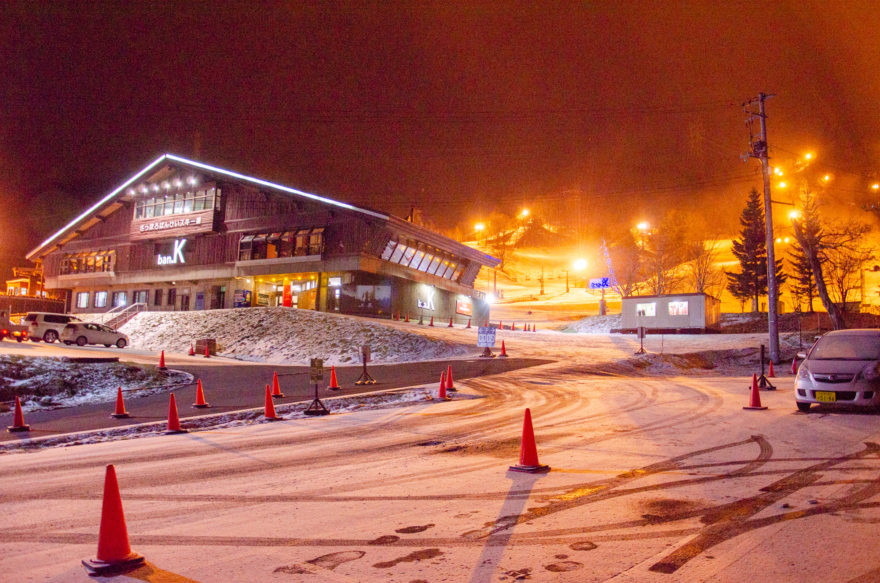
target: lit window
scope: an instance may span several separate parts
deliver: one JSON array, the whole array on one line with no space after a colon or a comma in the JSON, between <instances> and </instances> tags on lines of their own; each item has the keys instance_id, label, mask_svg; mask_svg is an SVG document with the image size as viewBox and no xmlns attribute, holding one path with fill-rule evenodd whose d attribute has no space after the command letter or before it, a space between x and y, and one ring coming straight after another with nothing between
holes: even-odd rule
<instances>
[{"instance_id":1,"label":"lit window","mask_svg":"<svg viewBox=\"0 0 880 583\"><path fill-rule=\"evenodd\" d=\"M105 291L95 292L94 301L94 307L99 308L103 308L107 306L107 299L108 293Z\"/></svg>"},{"instance_id":2,"label":"lit window","mask_svg":"<svg viewBox=\"0 0 880 583\"><path fill-rule=\"evenodd\" d=\"M688 301L675 301L669 303L669 316L688 316Z\"/></svg>"},{"instance_id":3,"label":"lit window","mask_svg":"<svg viewBox=\"0 0 880 583\"><path fill-rule=\"evenodd\" d=\"M77 294L77 298L76 302L77 308L87 308L89 304L89 292L81 292Z\"/></svg>"},{"instance_id":4,"label":"lit window","mask_svg":"<svg viewBox=\"0 0 880 583\"><path fill-rule=\"evenodd\" d=\"M655 301L650 303L641 303L636 305L636 312L637 316L656 317L656 305Z\"/></svg>"}]
</instances>

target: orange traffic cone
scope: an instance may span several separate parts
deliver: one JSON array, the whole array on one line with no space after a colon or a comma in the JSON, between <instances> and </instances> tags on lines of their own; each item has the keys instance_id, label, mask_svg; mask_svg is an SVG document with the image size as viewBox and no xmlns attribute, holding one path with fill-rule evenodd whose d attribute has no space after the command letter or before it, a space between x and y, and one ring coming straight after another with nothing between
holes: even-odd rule
<instances>
[{"instance_id":1,"label":"orange traffic cone","mask_svg":"<svg viewBox=\"0 0 880 583\"><path fill-rule=\"evenodd\" d=\"M488 328L489 326L489 321L487 320L486 319L484 327Z\"/></svg>"},{"instance_id":2,"label":"orange traffic cone","mask_svg":"<svg viewBox=\"0 0 880 583\"><path fill-rule=\"evenodd\" d=\"M111 414L111 418L129 418L130 414L126 412L124 402L121 386L118 388L117 395L115 413Z\"/></svg>"},{"instance_id":3,"label":"orange traffic cone","mask_svg":"<svg viewBox=\"0 0 880 583\"><path fill-rule=\"evenodd\" d=\"M791 374L797 374L797 357L795 356L792 361Z\"/></svg>"},{"instance_id":4,"label":"orange traffic cone","mask_svg":"<svg viewBox=\"0 0 880 583\"><path fill-rule=\"evenodd\" d=\"M775 375L773 361L771 360L769 364L768 377L769 378L775 378Z\"/></svg>"},{"instance_id":5,"label":"orange traffic cone","mask_svg":"<svg viewBox=\"0 0 880 583\"><path fill-rule=\"evenodd\" d=\"M443 400L449 400L446 390L446 372L441 373L441 377L438 394L438 399Z\"/></svg>"},{"instance_id":6,"label":"orange traffic cone","mask_svg":"<svg viewBox=\"0 0 880 583\"><path fill-rule=\"evenodd\" d=\"M516 331L516 326L514 321L511 327L511 330L514 331Z\"/></svg>"},{"instance_id":7,"label":"orange traffic cone","mask_svg":"<svg viewBox=\"0 0 880 583\"><path fill-rule=\"evenodd\" d=\"M269 386L267 383L266 390L264 416L267 421L277 421L282 419L276 415L276 413Z\"/></svg>"},{"instance_id":8,"label":"orange traffic cone","mask_svg":"<svg viewBox=\"0 0 880 583\"><path fill-rule=\"evenodd\" d=\"M193 343L191 341L191 346L190 350L188 354L190 356L195 356L195 352Z\"/></svg>"},{"instance_id":9,"label":"orange traffic cone","mask_svg":"<svg viewBox=\"0 0 880 583\"><path fill-rule=\"evenodd\" d=\"M327 389L334 390L342 390L338 383L336 374L335 370L335 366L331 366L330 383Z\"/></svg>"},{"instance_id":10,"label":"orange traffic cone","mask_svg":"<svg viewBox=\"0 0 880 583\"><path fill-rule=\"evenodd\" d=\"M536 331L536 327L534 324L532 327L532 332L535 332Z\"/></svg>"},{"instance_id":11,"label":"orange traffic cone","mask_svg":"<svg viewBox=\"0 0 880 583\"><path fill-rule=\"evenodd\" d=\"M456 392L458 390L454 386L451 365L448 365L446 376L446 386L448 391L452 392Z\"/></svg>"},{"instance_id":12,"label":"orange traffic cone","mask_svg":"<svg viewBox=\"0 0 880 583\"><path fill-rule=\"evenodd\" d=\"M164 350L162 350L160 354L160 358L158 368L160 370L166 370L165 359L164 354Z\"/></svg>"},{"instance_id":13,"label":"orange traffic cone","mask_svg":"<svg viewBox=\"0 0 880 583\"><path fill-rule=\"evenodd\" d=\"M189 432L185 429L182 429L179 420L175 397L171 392L170 397L169 410L166 434L180 434Z\"/></svg>"},{"instance_id":14,"label":"orange traffic cone","mask_svg":"<svg viewBox=\"0 0 880 583\"><path fill-rule=\"evenodd\" d=\"M210 358L210 354L209 345L206 343L205 347L204 356L206 358Z\"/></svg>"},{"instance_id":15,"label":"orange traffic cone","mask_svg":"<svg viewBox=\"0 0 880 583\"><path fill-rule=\"evenodd\" d=\"M435 326L434 325L433 321L434 319L432 315L430 321L429 326L431 327Z\"/></svg>"},{"instance_id":16,"label":"orange traffic cone","mask_svg":"<svg viewBox=\"0 0 880 583\"><path fill-rule=\"evenodd\" d=\"M81 561L83 565L91 574L98 575L118 573L134 569L144 564L145 560L143 556L133 551L130 546L114 465L108 465L106 469L99 537L97 554L95 559Z\"/></svg>"},{"instance_id":17,"label":"orange traffic cone","mask_svg":"<svg viewBox=\"0 0 880 583\"><path fill-rule=\"evenodd\" d=\"M407 313L405 318L405 322L407 323L410 322L409 313Z\"/></svg>"},{"instance_id":18,"label":"orange traffic cone","mask_svg":"<svg viewBox=\"0 0 880 583\"><path fill-rule=\"evenodd\" d=\"M450 321L448 327L453 327L453 319L451 316Z\"/></svg>"},{"instance_id":19,"label":"orange traffic cone","mask_svg":"<svg viewBox=\"0 0 880 583\"><path fill-rule=\"evenodd\" d=\"M502 339L502 345L501 352L499 356L500 357L505 358L503 357L508 357L508 355L506 352L505 342Z\"/></svg>"},{"instance_id":20,"label":"orange traffic cone","mask_svg":"<svg viewBox=\"0 0 880 583\"><path fill-rule=\"evenodd\" d=\"M531 418L530 409L526 408L525 412L521 444L520 460L518 465L508 467L510 470L519 472L534 473L546 472L550 470L549 466L540 464L537 453L534 433Z\"/></svg>"},{"instance_id":21,"label":"orange traffic cone","mask_svg":"<svg viewBox=\"0 0 880 583\"><path fill-rule=\"evenodd\" d=\"M274 398L284 398L284 394L280 392L280 387L278 379L277 372L273 372L272 396Z\"/></svg>"},{"instance_id":22,"label":"orange traffic cone","mask_svg":"<svg viewBox=\"0 0 880 583\"><path fill-rule=\"evenodd\" d=\"M468 323L466 327L466 329L471 329L471 320L469 317Z\"/></svg>"},{"instance_id":23,"label":"orange traffic cone","mask_svg":"<svg viewBox=\"0 0 880 583\"><path fill-rule=\"evenodd\" d=\"M200 378L197 382L197 390L196 403L192 404L192 408L202 409L203 408L208 408L210 405L205 401L202 384Z\"/></svg>"},{"instance_id":24,"label":"orange traffic cone","mask_svg":"<svg viewBox=\"0 0 880 583\"><path fill-rule=\"evenodd\" d=\"M758 385L757 379L757 375L753 373L753 379L751 391L750 402L749 406L743 407L743 409L754 410L764 410L768 408L761 405L760 395Z\"/></svg>"},{"instance_id":25,"label":"orange traffic cone","mask_svg":"<svg viewBox=\"0 0 880 583\"><path fill-rule=\"evenodd\" d=\"M13 426L8 426L7 431L11 433L20 432L26 432L30 431L29 425L25 425L20 401L20 399L17 395L15 398L15 404L13 420Z\"/></svg>"}]
</instances>

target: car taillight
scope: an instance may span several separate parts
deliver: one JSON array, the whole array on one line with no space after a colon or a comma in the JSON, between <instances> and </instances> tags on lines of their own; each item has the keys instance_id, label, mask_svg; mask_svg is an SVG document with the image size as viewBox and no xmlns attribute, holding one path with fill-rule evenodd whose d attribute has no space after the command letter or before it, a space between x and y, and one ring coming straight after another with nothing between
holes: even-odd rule
<instances>
[{"instance_id":1,"label":"car taillight","mask_svg":"<svg viewBox=\"0 0 880 583\"><path fill-rule=\"evenodd\" d=\"M2 332L3 335L8 335L9 333L9 331L5 329L3 329Z\"/></svg>"}]
</instances>

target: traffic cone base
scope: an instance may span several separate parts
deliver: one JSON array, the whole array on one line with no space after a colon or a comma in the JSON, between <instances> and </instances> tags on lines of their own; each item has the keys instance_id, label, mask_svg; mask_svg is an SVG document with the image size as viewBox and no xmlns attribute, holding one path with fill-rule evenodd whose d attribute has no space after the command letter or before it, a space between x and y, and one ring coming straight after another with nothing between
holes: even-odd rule
<instances>
[{"instance_id":1,"label":"traffic cone base","mask_svg":"<svg viewBox=\"0 0 880 583\"><path fill-rule=\"evenodd\" d=\"M505 343L502 339L502 344L501 353L499 354L499 358L507 358L508 354L506 352L506 348Z\"/></svg>"},{"instance_id":2,"label":"traffic cone base","mask_svg":"<svg viewBox=\"0 0 880 583\"><path fill-rule=\"evenodd\" d=\"M757 374L753 374L753 380L751 390L750 401L749 406L742 407L745 410L766 410L767 407L761 405L759 386L758 388Z\"/></svg>"},{"instance_id":3,"label":"traffic cone base","mask_svg":"<svg viewBox=\"0 0 880 583\"><path fill-rule=\"evenodd\" d=\"M205 400L201 380L198 380L196 402L191 407L197 409L209 408L210 406Z\"/></svg>"},{"instance_id":4,"label":"traffic cone base","mask_svg":"<svg viewBox=\"0 0 880 583\"><path fill-rule=\"evenodd\" d=\"M530 409L525 409L522 438L521 442L520 463L513 466L509 466L509 470L518 472L529 473L542 473L550 471L550 467L539 463L531 418Z\"/></svg>"},{"instance_id":5,"label":"traffic cone base","mask_svg":"<svg viewBox=\"0 0 880 583\"><path fill-rule=\"evenodd\" d=\"M13 420L13 425L7 427L7 431L11 433L24 432L30 431L29 425L24 424L23 414L21 407L20 399L17 395L15 398L15 406Z\"/></svg>"},{"instance_id":6,"label":"traffic cone base","mask_svg":"<svg viewBox=\"0 0 880 583\"><path fill-rule=\"evenodd\" d=\"M98 558L82 561L83 566L93 575L107 575L127 571L138 567L144 564L145 560L143 556L131 550L114 465L107 465L104 488L97 554Z\"/></svg>"},{"instance_id":7,"label":"traffic cone base","mask_svg":"<svg viewBox=\"0 0 880 583\"><path fill-rule=\"evenodd\" d=\"M113 418L128 418L131 416L125 409L123 397L121 387L119 387L117 394L116 407L115 412L110 416Z\"/></svg>"},{"instance_id":8,"label":"traffic cone base","mask_svg":"<svg viewBox=\"0 0 880 583\"><path fill-rule=\"evenodd\" d=\"M136 569L145 564L145 558L138 553L132 552L128 558L119 561L107 562L96 559L86 560L82 560L82 564L91 575L99 576L108 575L119 574Z\"/></svg>"}]
</instances>

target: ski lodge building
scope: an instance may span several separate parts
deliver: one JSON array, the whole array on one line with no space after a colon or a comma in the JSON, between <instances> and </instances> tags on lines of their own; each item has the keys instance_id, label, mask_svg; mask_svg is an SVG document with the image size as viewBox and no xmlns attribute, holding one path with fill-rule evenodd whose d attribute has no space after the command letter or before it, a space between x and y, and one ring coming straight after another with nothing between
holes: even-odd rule
<instances>
[{"instance_id":1,"label":"ski lodge building","mask_svg":"<svg viewBox=\"0 0 880 583\"><path fill-rule=\"evenodd\" d=\"M383 212L362 208L165 153L31 251L26 258L42 267L45 289L65 291L71 313L97 313L137 306L137 310L176 311L275 306L380 317L434 317L442 322L483 321L489 317L489 305L483 293L473 288L481 267L497 267L499 260L418 225Z\"/></svg>"}]
</instances>

